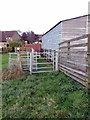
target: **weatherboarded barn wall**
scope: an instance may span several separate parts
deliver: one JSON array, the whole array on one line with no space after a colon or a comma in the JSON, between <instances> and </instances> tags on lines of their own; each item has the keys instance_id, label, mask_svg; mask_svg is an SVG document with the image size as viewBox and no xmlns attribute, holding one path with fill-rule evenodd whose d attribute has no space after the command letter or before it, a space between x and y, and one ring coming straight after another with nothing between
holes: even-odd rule
<instances>
[{"instance_id":1,"label":"weatherboarded barn wall","mask_svg":"<svg viewBox=\"0 0 90 120\"><path fill-rule=\"evenodd\" d=\"M71 77L78 81L85 86L89 85L87 83L88 80L87 69L88 64L87 63L87 52L88 46L87 48L88 42L88 34L87 36L88 30L88 16L82 16L77 18L64 21L61 24L61 40L59 46L59 69L64 72Z\"/></svg>"},{"instance_id":2,"label":"weatherboarded barn wall","mask_svg":"<svg viewBox=\"0 0 90 120\"><path fill-rule=\"evenodd\" d=\"M74 18L67 20L62 21L61 24L61 38L60 42L65 42L63 41L69 40L74 38L79 37L86 34L88 31L88 26L87 28L88 24L88 21L87 23L88 17L86 14L85 16L81 16L81 17Z\"/></svg>"},{"instance_id":3,"label":"weatherboarded barn wall","mask_svg":"<svg viewBox=\"0 0 90 120\"><path fill-rule=\"evenodd\" d=\"M42 48L45 49L57 50L59 47L59 45L58 45L60 42L60 36L61 28L61 24L59 24L55 26L43 35L42 40Z\"/></svg>"},{"instance_id":4,"label":"weatherboarded barn wall","mask_svg":"<svg viewBox=\"0 0 90 120\"><path fill-rule=\"evenodd\" d=\"M48 31L42 36L42 48L45 49L57 50L59 49L59 45L57 45L61 42L71 39L84 35L87 33L87 20L88 16L87 15L83 15L85 16L82 16L74 18L61 21L58 23Z\"/></svg>"}]
</instances>

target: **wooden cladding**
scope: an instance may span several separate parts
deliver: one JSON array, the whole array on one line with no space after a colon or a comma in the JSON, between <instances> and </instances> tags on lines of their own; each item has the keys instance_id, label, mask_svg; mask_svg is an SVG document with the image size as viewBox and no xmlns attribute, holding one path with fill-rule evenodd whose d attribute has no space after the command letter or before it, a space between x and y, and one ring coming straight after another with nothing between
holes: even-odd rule
<instances>
[{"instance_id":1,"label":"wooden cladding","mask_svg":"<svg viewBox=\"0 0 90 120\"><path fill-rule=\"evenodd\" d=\"M88 35L88 39L87 52L87 66L88 64L87 69L88 81L88 87L90 90L90 34Z\"/></svg>"},{"instance_id":2,"label":"wooden cladding","mask_svg":"<svg viewBox=\"0 0 90 120\"><path fill-rule=\"evenodd\" d=\"M83 85L88 87L89 84L87 83L90 83L90 35L86 34L88 35L84 35L80 37L79 37L69 40L62 42L59 44L59 69L69 76L77 81Z\"/></svg>"}]
</instances>

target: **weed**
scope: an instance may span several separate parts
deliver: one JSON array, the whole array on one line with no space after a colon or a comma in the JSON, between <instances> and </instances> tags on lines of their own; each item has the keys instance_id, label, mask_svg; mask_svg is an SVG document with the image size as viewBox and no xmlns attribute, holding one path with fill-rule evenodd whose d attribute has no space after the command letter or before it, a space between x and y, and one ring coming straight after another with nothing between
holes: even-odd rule
<instances>
[{"instance_id":1,"label":"weed","mask_svg":"<svg viewBox=\"0 0 90 120\"><path fill-rule=\"evenodd\" d=\"M9 80L18 78L22 77L26 75L26 73L22 71L22 72L17 68L19 67L13 66L12 69L7 70L9 69L7 69L3 70L2 73L2 80Z\"/></svg>"}]
</instances>

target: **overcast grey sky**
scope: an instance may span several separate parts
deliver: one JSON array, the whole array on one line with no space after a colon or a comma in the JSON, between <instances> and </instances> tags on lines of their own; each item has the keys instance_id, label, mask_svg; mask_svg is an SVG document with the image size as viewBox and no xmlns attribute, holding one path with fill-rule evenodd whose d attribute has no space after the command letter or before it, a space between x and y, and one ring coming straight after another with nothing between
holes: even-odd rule
<instances>
[{"instance_id":1,"label":"overcast grey sky","mask_svg":"<svg viewBox=\"0 0 90 120\"><path fill-rule=\"evenodd\" d=\"M81 16L87 14L88 14L88 1L90 0L0 0L0 30L17 30L26 31L31 30L35 32L36 33L41 34L46 32L47 31L61 20L76 17Z\"/></svg>"}]
</instances>

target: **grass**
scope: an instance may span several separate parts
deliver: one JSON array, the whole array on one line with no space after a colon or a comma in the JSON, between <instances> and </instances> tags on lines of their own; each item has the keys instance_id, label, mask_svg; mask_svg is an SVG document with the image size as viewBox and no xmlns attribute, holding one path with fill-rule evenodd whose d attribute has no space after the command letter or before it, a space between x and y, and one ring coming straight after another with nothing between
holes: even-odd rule
<instances>
[{"instance_id":1,"label":"grass","mask_svg":"<svg viewBox=\"0 0 90 120\"><path fill-rule=\"evenodd\" d=\"M2 69L8 69L8 62L9 54L3 54L2 57Z\"/></svg>"},{"instance_id":2,"label":"grass","mask_svg":"<svg viewBox=\"0 0 90 120\"><path fill-rule=\"evenodd\" d=\"M29 75L18 79L7 80L3 80L2 101L2 114L3 118L27 118L64 118L62 119L69 118L77 118L75 119L82 118L87 118L87 120L90 116L87 114L89 114L88 107L88 93L87 89L81 86L81 85L65 75L64 73L60 72L50 72L52 73L48 73L34 74L30 76ZM2 56L3 59L2 63L3 69L7 69L8 67L8 54L6 54Z\"/></svg>"},{"instance_id":3,"label":"grass","mask_svg":"<svg viewBox=\"0 0 90 120\"><path fill-rule=\"evenodd\" d=\"M0 53L0 72L2 69L2 55Z\"/></svg>"},{"instance_id":4,"label":"grass","mask_svg":"<svg viewBox=\"0 0 90 120\"><path fill-rule=\"evenodd\" d=\"M3 118L87 118L88 116L88 97L87 90L84 88L79 84L74 81L61 72L53 72L51 73L46 73L38 74L30 76L24 77L20 79L9 80L3 81Z\"/></svg>"}]
</instances>

